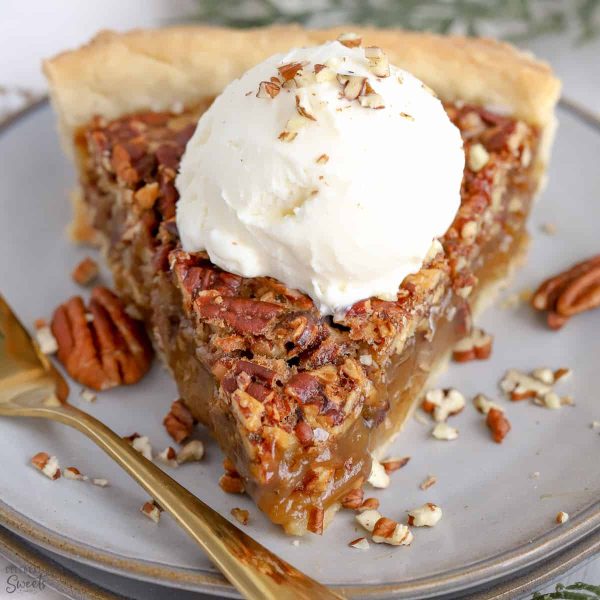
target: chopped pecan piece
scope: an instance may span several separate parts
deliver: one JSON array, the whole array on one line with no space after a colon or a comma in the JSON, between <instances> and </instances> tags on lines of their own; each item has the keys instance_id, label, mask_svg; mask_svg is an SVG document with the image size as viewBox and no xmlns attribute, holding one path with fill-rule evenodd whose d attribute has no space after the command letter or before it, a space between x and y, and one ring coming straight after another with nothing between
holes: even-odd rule
<instances>
[{"instance_id":1,"label":"chopped pecan piece","mask_svg":"<svg viewBox=\"0 0 600 600\"><path fill-rule=\"evenodd\" d=\"M232 460L227 457L225 457L223 461L223 467L226 473L230 475L238 476L239 478L239 474Z\"/></svg>"},{"instance_id":2,"label":"chopped pecan piece","mask_svg":"<svg viewBox=\"0 0 600 600\"><path fill-rule=\"evenodd\" d=\"M360 537L348 543L348 545L351 547L362 550L366 550L369 549L369 545L368 540L364 537Z\"/></svg>"},{"instance_id":3,"label":"chopped pecan piece","mask_svg":"<svg viewBox=\"0 0 600 600\"><path fill-rule=\"evenodd\" d=\"M303 67L302 63L289 63L278 67L278 71L280 76L283 80L285 82L292 80L302 69Z\"/></svg>"},{"instance_id":4,"label":"chopped pecan piece","mask_svg":"<svg viewBox=\"0 0 600 600\"><path fill-rule=\"evenodd\" d=\"M411 457L407 457L397 458L388 458L382 461L381 462L387 474L389 474L404 467L409 461Z\"/></svg>"},{"instance_id":5,"label":"chopped pecan piece","mask_svg":"<svg viewBox=\"0 0 600 600\"><path fill-rule=\"evenodd\" d=\"M423 401L421 407L427 413L432 414L435 421L440 422L446 421L448 417L453 416L459 413L463 410L466 403L463 395L455 389L434 389L427 392Z\"/></svg>"},{"instance_id":6,"label":"chopped pecan piece","mask_svg":"<svg viewBox=\"0 0 600 600\"><path fill-rule=\"evenodd\" d=\"M262 81L260 82L258 91L255 97L262 98L272 98L276 97L279 93L281 88L277 83L273 82Z\"/></svg>"},{"instance_id":7,"label":"chopped pecan piece","mask_svg":"<svg viewBox=\"0 0 600 600\"><path fill-rule=\"evenodd\" d=\"M377 498L371 497L364 500L364 501L357 509L360 513L368 510L376 510L380 507L380 502Z\"/></svg>"},{"instance_id":8,"label":"chopped pecan piece","mask_svg":"<svg viewBox=\"0 0 600 600\"><path fill-rule=\"evenodd\" d=\"M191 435L194 427L195 421L191 413L182 400L177 400L172 403L170 411L164 418L163 423L169 435L178 443L182 442Z\"/></svg>"},{"instance_id":9,"label":"chopped pecan piece","mask_svg":"<svg viewBox=\"0 0 600 600\"><path fill-rule=\"evenodd\" d=\"M240 475L236 472L227 472L221 476L219 480L219 484L222 489L227 493L243 494L245 491L245 486L243 481Z\"/></svg>"},{"instance_id":10,"label":"chopped pecan piece","mask_svg":"<svg viewBox=\"0 0 600 600\"><path fill-rule=\"evenodd\" d=\"M72 279L78 284L84 286L91 284L98 276L99 272L98 264L90 257L86 257L76 266L72 273Z\"/></svg>"},{"instance_id":11,"label":"chopped pecan piece","mask_svg":"<svg viewBox=\"0 0 600 600\"><path fill-rule=\"evenodd\" d=\"M160 509L157 504L153 501L149 501L144 503L140 509L140 513L141 512L149 519L155 523L158 523L160 519Z\"/></svg>"},{"instance_id":12,"label":"chopped pecan piece","mask_svg":"<svg viewBox=\"0 0 600 600\"><path fill-rule=\"evenodd\" d=\"M192 440L185 445L176 456L176 460L177 464L182 464L188 462L198 461L202 460L204 453L204 446L201 440Z\"/></svg>"},{"instance_id":13,"label":"chopped pecan piece","mask_svg":"<svg viewBox=\"0 0 600 600\"><path fill-rule=\"evenodd\" d=\"M493 439L496 443L501 443L511 429L510 423L505 416L503 411L493 408L491 408L487 414L486 423L491 432Z\"/></svg>"},{"instance_id":14,"label":"chopped pecan piece","mask_svg":"<svg viewBox=\"0 0 600 600\"><path fill-rule=\"evenodd\" d=\"M64 469L63 475L66 479L77 480L87 480L89 477L82 475L80 471L75 467L71 466Z\"/></svg>"},{"instance_id":15,"label":"chopped pecan piece","mask_svg":"<svg viewBox=\"0 0 600 600\"><path fill-rule=\"evenodd\" d=\"M372 533L376 524L383 516L375 509L371 509L360 512L356 515L355 519L363 528Z\"/></svg>"},{"instance_id":16,"label":"chopped pecan piece","mask_svg":"<svg viewBox=\"0 0 600 600\"><path fill-rule=\"evenodd\" d=\"M420 489L424 491L428 489L437 483L437 477L433 475L428 475L421 483L419 486Z\"/></svg>"},{"instance_id":17,"label":"chopped pecan piece","mask_svg":"<svg viewBox=\"0 0 600 600\"><path fill-rule=\"evenodd\" d=\"M307 529L313 533L318 535L322 535L323 531L324 517L324 512L323 508L319 507L313 507L309 510L308 517Z\"/></svg>"},{"instance_id":18,"label":"chopped pecan piece","mask_svg":"<svg viewBox=\"0 0 600 600\"><path fill-rule=\"evenodd\" d=\"M372 532L372 540L376 543L384 543L392 545L410 545L413 539L413 535L406 525L400 524L392 520L382 516L376 523Z\"/></svg>"},{"instance_id":19,"label":"chopped pecan piece","mask_svg":"<svg viewBox=\"0 0 600 600\"><path fill-rule=\"evenodd\" d=\"M408 525L418 527L433 527L438 523L442 516L442 509L438 506L429 502L419 507L408 512Z\"/></svg>"},{"instance_id":20,"label":"chopped pecan piece","mask_svg":"<svg viewBox=\"0 0 600 600\"><path fill-rule=\"evenodd\" d=\"M350 509L358 509L362 505L363 501L364 493L362 488L357 488L350 491L341 501L342 507Z\"/></svg>"},{"instance_id":21,"label":"chopped pecan piece","mask_svg":"<svg viewBox=\"0 0 600 600\"><path fill-rule=\"evenodd\" d=\"M535 310L548 311L547 322L552 329L559 329L566 323L569 318L577 314L600 306L600 255L596 255L546 280L538 288L530 301Z\"/></svg>"},{"instance_id":22,"label":"chopped pecan piece","mask_svg":"<svg viewBox=\"0 0 600 600\"><path fill-rule=\"evenodd\" d=\"M247 525L249 521L249 510L241 509L237 507L230 510L232 515L239 523L243 525Z\"/></svg>"},{"instance_id":23,"label":"chopped pecan piece","mask_svg":"<svg viewBox=\"0 0 600 600\"><path fill-rule=\"evenodd\" d=\"M61 477L61 471L57 458L55 456L51 456L45 452L39 452L30 459L30 463L47 477L53 481Z\"/></svg>"},{"instance_id":24,"label":"chopped pecan piece","mask_svg":"<svg viewBox=\"0 0 600 600\"><path fill-rule=\"evenodd\" d=\"M480 328L474 328L470 335L459 341L454 347L452 356L454 361L459 362L466 362L474 360L484 360L490 357L492 351L493 337Z\"/></svg>"},{"instance_id":25,"label":"chopped pecan piece","mask_svg":"<svg viewBox=\"0 0 600 600\"><path fill-rule=\"evenodd\" d=\"M86 386L98 391L124 384L133 384L140 380L150 367L153 352L151 345L142 323L129 316L117 296L104 287L97 287L93 289L87 312L81 297L75 296L57 308L52 319L52 331L57 341L59 360L74 379ZM93 316L90 320L88 313Z\"/></svg>"}]
</instances>

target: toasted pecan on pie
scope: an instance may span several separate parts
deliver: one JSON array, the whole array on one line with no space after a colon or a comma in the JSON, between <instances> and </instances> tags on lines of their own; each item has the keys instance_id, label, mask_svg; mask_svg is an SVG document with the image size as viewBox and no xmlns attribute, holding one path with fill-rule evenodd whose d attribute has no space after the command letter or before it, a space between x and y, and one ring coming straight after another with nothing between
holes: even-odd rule
<instances>
[{"instance_id":1,"label":"toasted pecan on pie","mask_svg":"<svg viewBox=\"0 0 600 600\"><path fill-rule=\"evenodd\" d=\"M357 31L367 44L385 47L391 62L415 74L443 99L447 113L463 134L466 159L460 209L438 248L418 272L405 278L394 301L364 299L336 318L322 317L308 297L270 278L243 278L215 267L205 253L188 254L181 247L174 218L178 196L174 180L180 160L200 114L231 79L275 52L337 38L341 30L308 31L295 26L237 32L203 27L101 34L81 50L65 53L46 63L45 68L64 140L79 165L82 205L78 208L103 244L120 295L144 317L156 348L175 375L181 397L195 418L206 424L233 463L245 489L268 516L291 533L321 532L339 505L369 476L372 459L401 427L424 386L460 340L470 332L472 312L480 306L492 284L505 275L526 244L525 221L544 172L552 132L559 85L547 66L507 45L495 41L371 29Z\"/></svg>"}]
</instances>

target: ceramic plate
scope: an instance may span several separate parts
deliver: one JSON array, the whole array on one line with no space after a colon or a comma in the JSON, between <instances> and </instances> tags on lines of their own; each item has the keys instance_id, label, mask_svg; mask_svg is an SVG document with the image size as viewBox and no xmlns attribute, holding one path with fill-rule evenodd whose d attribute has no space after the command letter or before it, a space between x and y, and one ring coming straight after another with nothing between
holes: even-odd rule
<instances>
[{"instance_id":1,"label":"ceramic plate","mask_svg":"<svg viewBox=\"0 0 600 600\"><path fill-rule=\"evenodd\" d=\"M390 453L413 457L408 466L393 475L391 488L374 494L381 499L383 514L402 520L406 510L431 500L443 508L444 518L436 528L417 531L411 548L374 545L366 552L350 549L346 543L360 534L349 511L342 511L323 537L307 536L297 546L262 516L247 498L224 494L217 485L222 458L217 446L200 430L208 448L206 461L170 472L177 480L228 518L232 507L248 508L252 516L247 531L291 563L327 584L342 586L353 595L404 598L456 592L510 575L549 557L600 527L600 470L598 466L599 436L589 425L600 418L598 356L600 352L600 312L578 316L560 332L550 332L525 304L506 308L505 299L583 257L597 253L600 216L600 130L564 108L559 110L560 126L548 186L535 209L530 225L533 241L526 265L478 323L495 335L495 348L490 361L451 366L439 384L456 387L470 397L481 391L503 403L513 428L502 446L492 443L481 416L470 406L452 420L461 433L457 441L446 443L430 438L431 425L411 420ZM165 516L157 526L138 513L147 496L82 435L50 422L3 419L0 423L0 521L15 532L58 553L107 570L186 589L232 593L196 546ZM70 211L68 193L75 175L60 151L50 108L43 106L10 126L0 137L0 255L1 291L28 327L39 317L48 317L55 306L71 294L82 292L70 281L70 269L91 250L73 246L64 234ZM138 432L149 436L156 451L171 443L160 422L177 392L167 373L158 364L139 385L102 393L95 405L85 404L78 396L78 385L72 382L72 401L100 418L122 435ZM553 411L524 402L513 404L500 398L496 384L507 368L529 369L542 366L574 368L574 376L560 388L574 397L577 405ZM50 481L28 466L29 457L43 450L58 456L63 466L74 465L90 476L108 478L111 486L104 488L69 480ZM438 483L425 492L418 485L429 474L437 475ZM555 514L562 509L572 516L562 527L555 524ZM557 225L553 237L542 232L544 222Z\"/></svg>"}]
</instances>

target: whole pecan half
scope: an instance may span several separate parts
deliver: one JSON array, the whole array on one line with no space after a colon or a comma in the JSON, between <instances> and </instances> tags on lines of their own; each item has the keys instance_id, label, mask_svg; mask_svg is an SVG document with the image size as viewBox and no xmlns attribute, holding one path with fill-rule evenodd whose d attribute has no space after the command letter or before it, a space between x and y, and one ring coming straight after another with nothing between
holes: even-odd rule
<instances>
[{"instance_id":1,"label":"whole pecan half","mask_svg":"<svg viewBox=\"0 0 600 600\"><path fill-rule=\"evenodd\" d=\"M128 315L118 297L106 288L98 286L92 290L91 298L87 310L81 297L75 295L55 310L51 326L58 345L58 358L72 378L86 386L96 390L103 390L123 384L133 384L140 380L150 367L153 353L151 345L142 323Z\"/></svg>"},{"instance_id":2,"label":"whole pecan half","mask_svg":"<svg viewBox=\"0 0 600 600\"><path fill-rule=\"evenodd\" d=\"M569 318L577 314L600 306L600 255L596 255L579 263L564 271L542 282L532 297L531 304L536 310L547 311L547 323L553 329L559 329L567 322Z\"/></svg>"}]
</instances>

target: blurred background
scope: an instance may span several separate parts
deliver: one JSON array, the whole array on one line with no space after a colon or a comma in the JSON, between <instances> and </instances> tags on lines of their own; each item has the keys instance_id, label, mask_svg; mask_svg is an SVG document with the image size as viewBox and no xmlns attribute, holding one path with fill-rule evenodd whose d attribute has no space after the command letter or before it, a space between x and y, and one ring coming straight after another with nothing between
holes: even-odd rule
<instances>
[{"instance_id":1,"label":"blurred background","mask_svg":"<svg viewBox=\"0 0 600 600\"><path fill-rule=\"evenodd\" d=\"M491 35L512 41L551 62L564 83L564 95L596 114L600 114L600 0L104 0L95 2L76 0L1 0L0 5L0 120L44 93L45 84L40 71L40 59L86 42L99 29L108 28L122 30L138 27L151 27L185 23L203 22L236 27L252 27L278 22L297 22L314 27L346 23L356 23L473 35Z\"/></svg>"}]
</instances>

